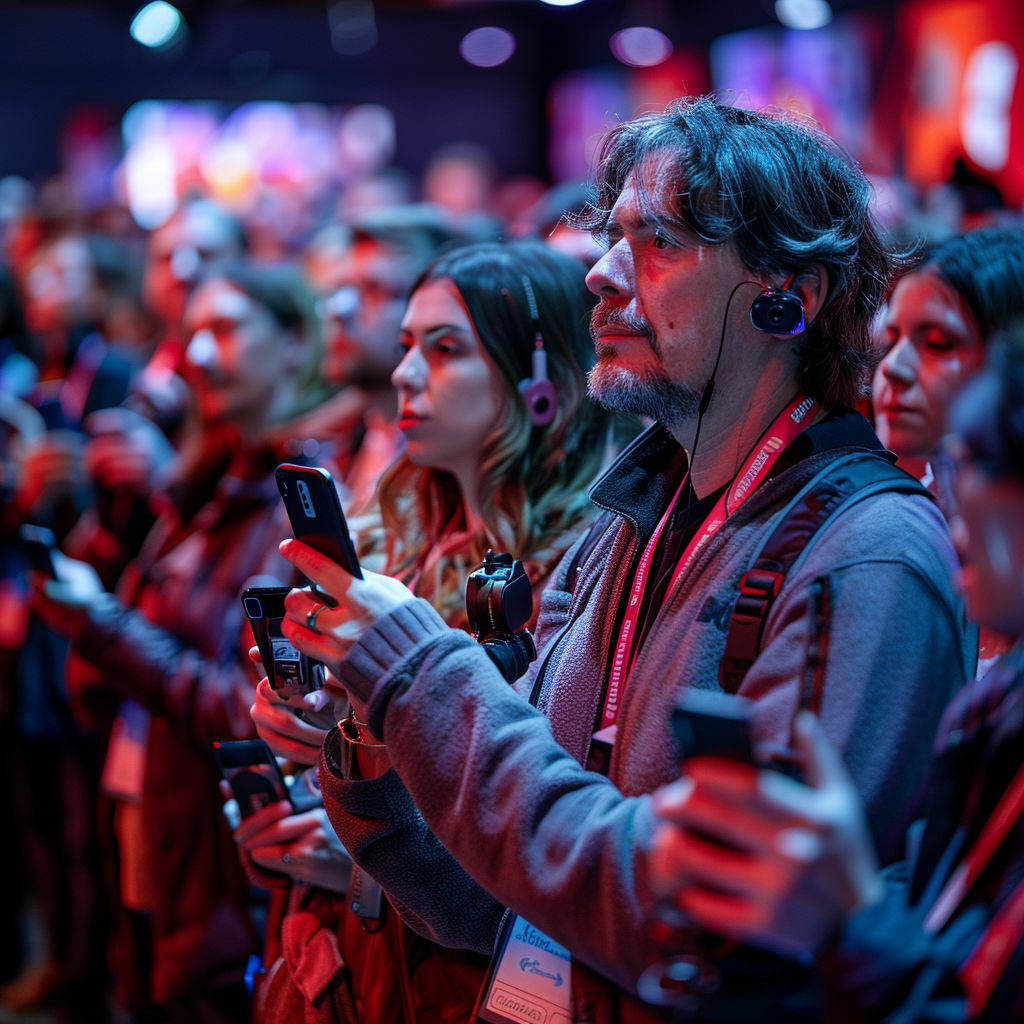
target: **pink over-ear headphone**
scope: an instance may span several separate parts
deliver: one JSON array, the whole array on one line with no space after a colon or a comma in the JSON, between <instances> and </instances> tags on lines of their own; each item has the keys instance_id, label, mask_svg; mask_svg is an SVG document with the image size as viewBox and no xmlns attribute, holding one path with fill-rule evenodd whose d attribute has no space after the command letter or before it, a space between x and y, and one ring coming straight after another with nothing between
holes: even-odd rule
<instances>
[{"instance_id":1,"label":"pink over-ear headphone","mask_svg":"<svg viewBox=\"0 0 1024 1024\"><path fill-rule=\"evenodd\" d=\"M523 275L522 280L535 333L534 346L532 353L532 376L520 381L518 388L523 397L532 424L539 427L549 425L555 418L557 411L557 393L552 383L547 376L547 357L539 322L539 312L533 288L528 276Z\"/></svg>"}]
</instances>

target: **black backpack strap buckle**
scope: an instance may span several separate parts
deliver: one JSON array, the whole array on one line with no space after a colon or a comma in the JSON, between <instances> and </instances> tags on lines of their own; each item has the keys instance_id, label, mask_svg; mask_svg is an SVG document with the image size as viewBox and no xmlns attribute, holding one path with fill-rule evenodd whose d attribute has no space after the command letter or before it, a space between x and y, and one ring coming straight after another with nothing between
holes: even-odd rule
<instances>
[{"instance_id":1,"label":"black backpack strap buckle","mask_svg":"<svg viewBox=\"0 0 1024 1024\"><path fill-rule=\"evenodd\" d=\"M762 634L772 605L780 590L785 577L783 573L756 567L746 572L740 581L738 598L732 612L726 652L720 664L720 682L726 693L735 693L760 650Z\"/></svg>"}]
</instances>

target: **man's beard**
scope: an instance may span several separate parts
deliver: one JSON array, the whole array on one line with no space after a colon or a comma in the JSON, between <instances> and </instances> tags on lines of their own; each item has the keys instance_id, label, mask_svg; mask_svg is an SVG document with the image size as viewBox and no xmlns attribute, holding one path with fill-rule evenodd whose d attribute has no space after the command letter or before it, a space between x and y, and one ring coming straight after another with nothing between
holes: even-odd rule
<instances>
[{"instance_id":1,"label":"man's beard","mask_svg":"<svg viewBox=\"0 0 1024 1024\"><path fill-rule=\"evenodd\" d=\"M588 373L588 394L608 410L647 418L669 425L678 423L697 415L701 395L689 385L673 382L661 368L661 354L656 335L649 322L622 309L609 306L603 299L592 312L591 331L597 354L597 363ZM613 345L602 343L597 336L597 330L608 323L644 335L657 360L656 365L647 367L642 375L613 364L617 351Z\"/></svg>"}]
</instances>

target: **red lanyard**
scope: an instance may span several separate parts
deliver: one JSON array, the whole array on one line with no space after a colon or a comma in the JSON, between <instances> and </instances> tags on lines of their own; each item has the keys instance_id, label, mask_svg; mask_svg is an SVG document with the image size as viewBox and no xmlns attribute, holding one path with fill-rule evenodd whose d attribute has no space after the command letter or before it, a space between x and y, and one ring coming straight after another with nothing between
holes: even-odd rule
<instances>
[{"instance_id":1,"label":"red lanyard","mask_svg":"<svg viewBox=\"0 0 1024 1024\"><path fill-rule=\"evenodd\" d=\"M728 489L720 498L704 523L687 546L672 576L666 596L672 591L679 580L730 515L758 488L788 445L815 419L819 405L801 392L779 415L764 434ZM688 473L662 516L640 559L615 649L600 729L605 729L615 724L620 707L622 694L639 650L634 640L651 561L660 539L688 479Z\"/></svg>"},{"instance_id":2,"label":"red lanyard","mask_svg":"<svg viewBox=\"0 0 1024 1024\"><path fill-rule=\"evenodd\" d=\"M957 973L967 995L969 1018L973 1020L980 1016L1005 970L1024 933L1024 880L1015 887L1010 896L987 926L967 959Z\"/></svg>"},{"instance_id":3,"label":"red lanyard","mask_svg":"<svg viewBox=\"0 0 1024 1024\"><path fill-rule=\"evenodd\" d=\"M935 934L947 923L1009 832L1024 813L1024 765L1022 765L1001 798L973 844L950 877L923 922L923 929L926 934Z\"/></svg>"}]
</instances>

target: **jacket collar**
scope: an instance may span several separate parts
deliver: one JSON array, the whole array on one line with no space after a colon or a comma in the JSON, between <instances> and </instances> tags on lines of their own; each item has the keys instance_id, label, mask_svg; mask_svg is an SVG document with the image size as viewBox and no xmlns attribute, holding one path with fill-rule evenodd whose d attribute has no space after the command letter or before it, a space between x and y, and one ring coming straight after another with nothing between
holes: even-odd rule
<instances>
[{"instance_id":1,"label":"jacket collar","mask_svg":"<svg viewBox=\"0 0 1024 1024\"><path fill-rule=\"evenodd\" d=\"M660 517L679 485L687 468L687 454L663 424L654 424L626 447L608 469L591 487L590 496L595 505L632 521L639 537L645 540L652 534ZM776 469L775 475L815 453L834 448L861 448L880 452L893 459L885 450L870 424L861 414L841 404L831 410L826 416L805 431L794 441Z\"/></svg>"}]
</instances>

